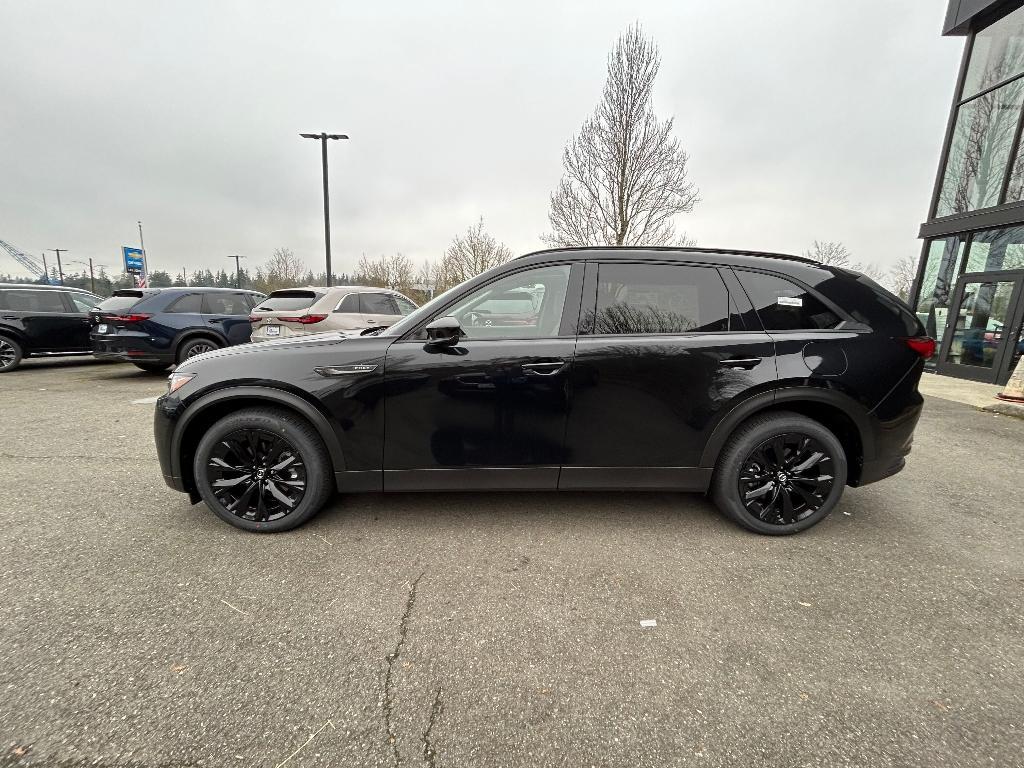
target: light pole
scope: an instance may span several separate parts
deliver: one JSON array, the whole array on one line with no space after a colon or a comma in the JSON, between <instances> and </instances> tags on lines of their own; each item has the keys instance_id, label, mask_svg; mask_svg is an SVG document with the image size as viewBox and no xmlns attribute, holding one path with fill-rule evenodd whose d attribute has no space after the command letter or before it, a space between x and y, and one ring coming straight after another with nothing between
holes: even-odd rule
<instances>
[{"instance_id":1,"label":"light pole","mask_svg":"<svg viewBox=\"0 0 1024 768\"><path fill-rule=\"evenodd\" d=\"M341 134L311 133L300 133L301 138L316 139L321 142L324 204L325 234L326 256L327 286L332 286L331 246L330 237L329 200L328 177L327 140L346 140L350 138L346 135Z\"/></svg>"},{"instance_id":2,"label":"light pole","mask_svg":"<svg viewBox=\"0 0 1024 768\"><path fill-rule=\"evenodd\" d=\"M143 265L143 269L141 283L141 287L148 287L148 261L145 248L143 236L143 232L141 220L137 221L140 238L140 250L142 251Z\"/></svg>"},{"instance_id":3,"label":"light pole","mask_svg":"<svg viewBox=\"0 0 1024 768\"><path fill-rule=\"evenodd\" d=\"M54 248L56 249L49 249L56 253L57 257L58 270L60 285L64 286L64 278L62 270L61 258L60 255L63 251L65 253L69 250L67 249Z\"/></svg>"},{"instance_id":4,"label":"light pole","mask_svg":"<svg viewBox=\"0 0 1024 768\"><path fill-rule=\"evenodd\" d=\"M235 254L237 255L228 255L227 258L234 258L236 261L236 287L241 290L241 283L240 258L244 258L246 257Z\"/></svg>"},{"instance_id":5,"label":"light pole","mask_svg":"<svg viewBox=\"0 0 1024 768\"><path fill-rule=\"evenodd\" d=\"M94 270L93 259L89 257L87 266L89 267L91 288L91 292L95 294L95 285ZM86 263L82 261L73 261L70 263L82 264L80 265L86 266ZM107 266L102 264L98 266L104 267Z\"/></svg>"}]
</instances>

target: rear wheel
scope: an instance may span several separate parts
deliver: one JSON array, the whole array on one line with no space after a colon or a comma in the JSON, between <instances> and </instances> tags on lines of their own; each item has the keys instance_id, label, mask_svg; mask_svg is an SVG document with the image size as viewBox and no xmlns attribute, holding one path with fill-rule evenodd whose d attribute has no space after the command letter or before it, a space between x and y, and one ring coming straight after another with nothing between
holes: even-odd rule
<instances>
[{"instance_id":1,"label":"rear wheel","mask_svg":"<svg viewBox=\"0 0 1024 768\"><path fill-rule=\"evenodd\" d=\"M818 422L796 413L778 412L755 417L741 425L730 439L719 458L712 489L713 500L722 512L744 527L762 534L781 535L796 533L817 524L833 510L841 496L847 479L847 461L841 444L834 434Z\"/></svg>"},{"instance_id":2,"label":"rear wheel","mask_svg":"<svg viewBox=\"0 0 1024 768\"><path fill-rule=\"evenodd\" d=\"M134 363L134 365L144 371L151 373L162 373L167 371L172 366L168 363Z\"/></svg>"},{"instance_id":3,"label":"rear wheel","mask_svg":"<svg viewBox=\"0 0 1024 768\"><path fill-rule=\"evenodd\" d=\"M178 364L194 356L221 348L217 342L207 338L197 338L186 341L178 350L177 358Z\"/></svg>"},{"instance_id":4,"label":"rear wheel","mask_svg":"<svg viewBox=\"0 0 1024 768\"><path fill-rule=\"evenodd\" d=\"M15 369L20 363L23 358L23 349L17 341L8 337L0 336L0 373L6 372Z\"/></svg>"},{"instance_id":5,"label":"rear wheel","mask_svg":"<svg viewBox=\"0 0 1024 768\"><path fill-rule=\"evenodd\" d=\"M310 424L301 418L279 410L255 408L243 410L223 418L208 429L197 447L193 467L196 486L204 501L223 520L246 531L275 532L291 529L305 522L318 512L333 492L332 467L322 440Z\"/></svg>"}]
</instances>

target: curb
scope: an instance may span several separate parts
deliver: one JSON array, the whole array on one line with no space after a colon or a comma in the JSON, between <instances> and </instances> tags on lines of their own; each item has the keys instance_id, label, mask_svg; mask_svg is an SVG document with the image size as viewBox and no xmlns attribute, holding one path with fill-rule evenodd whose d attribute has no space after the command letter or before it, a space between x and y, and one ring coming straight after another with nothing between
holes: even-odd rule
<instances>
[{"instance_id":1,"label":"curb","mask_svg":"<svg viewBox=\"0 0 1024 768\"><path fill-rule=\"evenodd\" d=\"M1020 404L1004 401L997 401L987 405L978 407L978 410L986 412L1009 416L1024 419L1024 404Z\"/></svg>"}]
</instances>

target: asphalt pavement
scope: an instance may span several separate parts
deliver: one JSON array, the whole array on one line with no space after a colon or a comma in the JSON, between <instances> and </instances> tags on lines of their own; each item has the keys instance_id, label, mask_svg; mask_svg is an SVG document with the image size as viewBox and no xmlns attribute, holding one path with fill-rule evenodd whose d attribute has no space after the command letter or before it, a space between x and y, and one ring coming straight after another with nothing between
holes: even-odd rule
<instances>
[{"instance_id":1,"label":"asphalt pavement","mask_svg":"<svg viewBox=\"0 0 1024 768\"><path fill-rule=\"evenodd\" d=\"M265 537L234 530L163 484L151 439L152 399L164 390L164 379L126 365L64 359L31 361L0 379L0 766L106 767L575 766L1017 766L1024 764L1024 498L1021 493L1024 422L929 397L907 470L896 477L862 489L850 489L829 520L794 538L765 538L737 529L700 496L663 493L479 493L340 497L308 526Z\"/></svg>"}]
</instances>

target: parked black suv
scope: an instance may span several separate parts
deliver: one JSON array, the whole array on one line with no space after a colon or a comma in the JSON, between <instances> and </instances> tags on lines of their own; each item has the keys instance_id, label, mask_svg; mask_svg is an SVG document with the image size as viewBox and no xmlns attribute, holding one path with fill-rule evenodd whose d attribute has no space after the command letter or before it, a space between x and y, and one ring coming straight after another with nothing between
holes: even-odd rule
<instances>
[{"instance_id":1,"label":"parked black suv","mask_svg":"<svg viewBox=\"0 0 1024 768\"><path fill-rule=\"evenodd\" d=\"M308 520L334 492L491 489L659 489L710 492L720 509L739 524L765 535L794 533L816 524L833 510L846 485L859 486L893 475L903 467L923 402L916 386L934 344L905 304L863 275L790 256L697 249L558 249L523 256L450 290L377 335L343 337L337 332L223 350L180 365L156 408L155 434L163 475L170 486L205 501L222 520L251 531L282 531ZM529 295L533 310L502 324L474 310L493 298Z\"/></svg>"},{"instance_id":2,"label":"parked black suv","mask_svg":"<svg viewBox=\"0 0 1024 768\"><path fill-rule=\"evenodd\" d=\"M87 354L91 351L88 312L103 299L86 291L69 287L33 284L0 283L0 374L15 369L24 357L44 355Z\"/></svg>"},{"instance_id":3,"label":"parked black suv","mask_svg":"<svg viewBox=\"0 0 1024 768\"><path fill-rule=\"evenodd\" d=\"M193 287L189 288L159 288L118 290L91 312L92 329L90 335L93 353L96 357L129 361L146 371L159 372L190 357L222 347L250 342L250 310L266 296L260 293L236 289Z\"/></svg>"}]
</instances>

